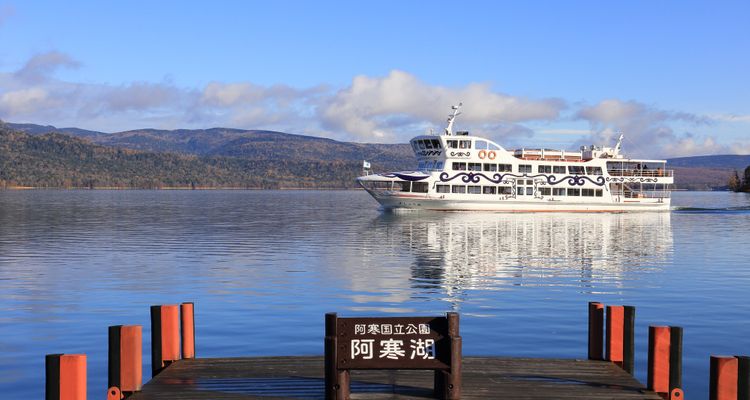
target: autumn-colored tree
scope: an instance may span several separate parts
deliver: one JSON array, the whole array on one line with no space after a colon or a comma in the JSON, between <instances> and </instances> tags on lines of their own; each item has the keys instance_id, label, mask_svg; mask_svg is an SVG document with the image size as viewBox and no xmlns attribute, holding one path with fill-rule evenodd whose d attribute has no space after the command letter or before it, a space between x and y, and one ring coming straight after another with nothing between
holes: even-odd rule
<instances>
[{"instance_id":1,"label":"autumn-colored tree","mask_svg":"<svg viewBox=\"0 0 750 400\"><path fill-rule=\"evenodd\" d=\"M739 192L740 191L742 187L742 183L738 174L737 170L734 170L732 175L730 176L728 184L730 190L735 192Z\"/></svg>"}]
</instances>

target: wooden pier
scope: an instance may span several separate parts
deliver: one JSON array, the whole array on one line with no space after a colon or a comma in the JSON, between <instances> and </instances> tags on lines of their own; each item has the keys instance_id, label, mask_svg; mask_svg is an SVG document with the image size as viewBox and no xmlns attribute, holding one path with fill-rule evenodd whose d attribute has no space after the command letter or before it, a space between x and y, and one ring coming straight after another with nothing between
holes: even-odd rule
<instances>
[{"instance_id":1,"label":"wooden pier","mask_svg":"<svg viewBox=\"0 0 750 400\"><path fill-rule=\"evenodd\" d=\"M259 357L247 358L183 359L170 365L129 398L133 400L197 399L324 399L324 357ZM660 396L647 389L623 369L608 361L490 357L463 357L461 399L645 399L662 400ZM433 399L433 375L431 371L413 370L362 370L351 373L351 399Z\"/></svg>"},{"instance_id":2,"label":"wooden pier","mask_svg":"<svg viewBox=\"0 0 750 400\"><path fill-rule=\"evenodd\" d=\"M449 312L444 316L422 317L338 317L336 313L325 314L324 356L253 357L237 358L195 358L194 304L151 306L151 350L152 380L142 385L142 327L137 325L109 326L108 400L287 399L313 400L386 399L519 399L621 399L684 400L682 385L682 327L649 325L647 387L634 378L635 307L611 306L592 301L588 307L588 359L558 359L463 356L458 313ZM86 354L50 354L45 357L45 400L87 400ZM710 400L750 400L750 356L711 356Z\"/></svg>"}]
</instances>

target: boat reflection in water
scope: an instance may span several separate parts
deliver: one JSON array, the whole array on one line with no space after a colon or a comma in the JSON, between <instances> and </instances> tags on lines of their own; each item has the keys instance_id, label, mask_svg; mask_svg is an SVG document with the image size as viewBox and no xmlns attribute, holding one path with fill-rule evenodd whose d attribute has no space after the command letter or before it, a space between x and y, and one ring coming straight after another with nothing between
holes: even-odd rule
<instances>
[{"instance_id":1,"label":"boat reflection in water","mask_svg":"<svg viewBox=\"0 0 750 400\"><path fill-rule=\"evenodd\" d=\"M380 250L387 254L413 254L410 279L412 290L441 289L451 298L467 290L502 290L520 286L576 286L587 292L617 290L629 280L644 279L649 269L659 269L672 260L673 242L669 213L575 214L569 213L523 214L479 213L441 213L418 212L396 214L384 213L374 220L369 235L380 243Z\"/></svg>"}]
</instances>

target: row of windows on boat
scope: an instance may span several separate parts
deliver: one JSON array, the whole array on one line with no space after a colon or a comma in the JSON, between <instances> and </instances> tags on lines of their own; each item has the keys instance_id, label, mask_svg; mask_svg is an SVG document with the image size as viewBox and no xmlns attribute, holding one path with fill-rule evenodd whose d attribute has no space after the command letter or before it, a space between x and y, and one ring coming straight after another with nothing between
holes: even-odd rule
<instances>
[{"instance_id":1,"label":"row of windows on boat","mask_svg":"<svg viewBox=\"0 0 750 400\"><path fill-rule=\"evenodd\" d=\"M513 188L509 186L491 186L457 185L436 185L436 193L443 193L466 194L486 194L490 195L501 194L513 194ZM559 188L558 188L542 187L537 189L542 196L569 196L602 197L603 193L602 189ZM516 186L516 195L534 195L534 187L530 186Z\"/></svg>"},{"instance_id":2,"label":"row of windows on boat","mask_svg":"<svg viewBox=\"0 0 750 400\"><path fill-rule=\"evenodd\" d=\"M505 172L534 173L533 165L518 164L517 171L513 171L513 166L508 164L480 163L452 162L452 170L459 171ZM555 174L586 175L602 175L602 168L594 166L568 165L538 165L536 173ZM428 161L419 163L419 170L442 170L442 162L433 163Z\"/></svg>"},{"instance_id":3,"label":"row of windows on boat","mask_svg":"<svg viewBox=\"0 0 750 400\"><path fill-rule=\"evenodd\" d=\"M443 148L439 139L420 139L412 141L412 146L414 151L438 149ZM472 149L472 140L446 140L446 147L450 149ZM474 140L473 147L478 150L502 150L500 147L493 143L483 140Z\"/></svg>"}]
</instances>

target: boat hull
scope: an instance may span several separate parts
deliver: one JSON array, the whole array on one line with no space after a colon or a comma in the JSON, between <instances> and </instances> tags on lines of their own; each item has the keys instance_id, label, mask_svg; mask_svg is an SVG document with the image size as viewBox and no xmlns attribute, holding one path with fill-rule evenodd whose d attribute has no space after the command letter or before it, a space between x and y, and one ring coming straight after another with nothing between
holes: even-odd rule
<instances>
[{"instance_id":1,"label":"boat hull","mask_svg":"<svg viewBox=\"0 0 750 400\"><path fill-rule=\"evenodd\" d=\"M375 193L368 191L381 205L384 210L423 210L446 211L486 211L509 212L649 212L670 211L670 198L656 199L626 199L621 202L577 202L550 200L537 200L499 199L491 200L469 199L448 199L427 195L417 195L411 194L407 196Z\"/></svg>"}]
</instances>

